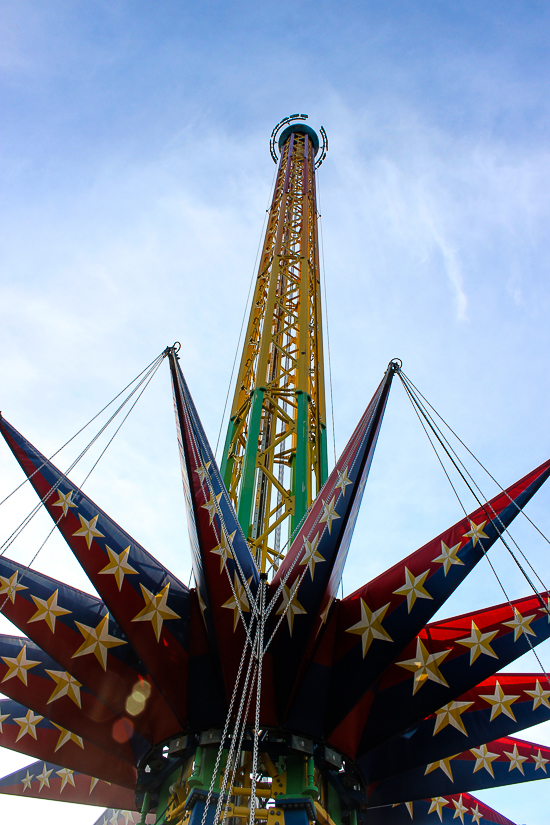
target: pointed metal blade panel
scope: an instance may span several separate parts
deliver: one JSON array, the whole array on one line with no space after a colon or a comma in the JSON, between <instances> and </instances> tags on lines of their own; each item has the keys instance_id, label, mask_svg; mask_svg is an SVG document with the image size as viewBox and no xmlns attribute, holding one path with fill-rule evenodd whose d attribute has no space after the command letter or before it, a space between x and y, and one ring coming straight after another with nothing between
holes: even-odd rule
<instances>
[{"instance_id":1,"label":"pointed metal blade panel","mask_svg":"<svg viewBox=\"0 0 550 825\"><path fill-rule=\"evenodd\" d=\"M327 724L329 731L334 729L395 659L417 635L429 620L464 579L548 477L550 473L550 461L547 461L486 504L364 586L342 600L340 607L338 635L335 647L335 661L332 669Z\"/></svg>"},{"instance_id":2,"label":"pointed metal blade panel","mask_svg":"<svg viewBox=\"0 0 550 825\"><path fill-rule=\"evenodd\" d=\"M154 745L180 732L181 725L120 628L112 618L106 618L108 611L101 600L0 555L0 595L4 595L3 614L26 634L43 650L116 714L130 719L137 731Z\"/></svg>"},{"instance_id":3,"label":"pointed metal blade panel","mask_svg":"<svg viewBox=\"0 0 550 825\"><path fill-rule=\"evenodd\" d=\"M140 545L64 475L4 419L0 417L0 431L65 539L95 588L145 665L182 724L186 719L187 663L189 643L189 589ZM166 680L167 669L172 677Z\"/></svg>"},{"instance_id":4,"label":"pointed metal blade panel","mask_svg":"<svg viewBox=\"0 0 550 825\"><path fill-rule=\"evenodd\" d=\"M307 666L332 606L341 578L373 456L394 372L390 366L336 465L299 528L296 537L269 587L269 597L272 608L270 620L277 633L273 646L273 659L277 690L281 713L287 704Z\"/></svg>"}]
</instances>

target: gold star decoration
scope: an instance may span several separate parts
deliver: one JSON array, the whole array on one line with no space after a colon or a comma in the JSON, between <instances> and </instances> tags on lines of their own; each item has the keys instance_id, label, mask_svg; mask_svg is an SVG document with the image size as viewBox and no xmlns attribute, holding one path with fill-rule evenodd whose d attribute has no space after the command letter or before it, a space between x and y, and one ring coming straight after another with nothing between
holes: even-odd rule
<instances>
[{"instance_id":1,"label":"gold star decoration","mask_svg":"<svg viewBox=\"0 0 550 825\"><path fill-rule=\"evenodd\" d=\"M443 797L439 796L431 799L430 807L428 811L428 814L435 812L438 814L440 821L442 821L442 809L449 804L447 800Z\"/></svg>"},{"instance_id":2,"label":"gold star decoration","mask_svg":"<svg viewBox=\"0 0 550 825\"><path fill-rule=\"evenodd\" d=\"M296 597L299 583L299 579L297 579L290 588L286 585L283 585L282 594L282 602L275 615L281 615L286 613L290 635L292 636L294 619L296 615L306 614L307 612L298 601Z\"/></svg>"},{"instance_id":3,"label":"gold star decoration","mask_svg":"<svg viewBox=\"0 0 550 825\"><path fill-rule=\"evenodd\" d=\"M77 506L72 500L73 490L68 491L67 493L63 493L59 488L57 491L59 496L58 500L51 505L57 507L61 507L63 511L63 516L66 516L69 508L73 508Z\"/></svg>"},{"instance_id":4,"label":"gold star decoration","mask_svg":"<svg viewBox=\"0 0 550 825\"><path fill-rule=\"evenodd\" d=\"M75 652L71 658L75 658L87 655L93 653L105 672L107 668L107 649L125 644L126 642L110 635L108 631L109 627L109 615L107 612L95 629L75 620L75 624L84 638L83 642Z\"/></svg>"},{"instance_id":5,"label":"gold star decoration","mask_svg":"<svg viewBox=\"0 0 550 825\"><path fill-rule=\"evenodd\" d=\"M405 566L405 584L392 593L399 595L406 596L408 612L409 614L417 598L426 599L432 599L432 597L426 590L423 585L430 571L429 569L418 576L415 577L413 573Z\"/></svg>"},{"instance_id":6,"label":"gold star decoration","mask_svg":"<svg viewBox=\"0 0 550 825\"><path fill-rule=\"evenodd\" d=\"M432 681L438 684L448 687L448 684L440 672L438 666L447 656L451 650L446 650L433 654L429 654L421 639L417 638L416 656L412 659L396 663L397 665L414 673L413 688L413 695L428 681Z\"/></svg>"},{"instance_id":7,"label":"gold star decoration","mask_svg":"<svg viewBox=\"0 0 550 825\"><path fill-rule=\"evenodd\" d=\"M490 645L491 640L497 635L498 631L493 631L486 633L482 633L477 626L473 620L471 626L471 635L461 640L457 640L457 644L470 648L470 667L476 660L480 654L484 654L494 658L499 658Z\"/></svg>"},{"instance_id":8,"label":"gold star decoration","mask_svg":"<svg viewBox=\"0 0 550 825\"><path fill-rule=\"evenodd\" d=\"M345 498L345 490L347 486L353 483L348 476L348 468L347 465L341 473L337 468L338 482L335 486L335 489L341 489L342 497Z\"/></svg>"},{"instance_id":9,"label":"gold star decoration","mask_svg":"<svg viewBox=\"0 0 550 825\"><path fill-rule=\"evenodd\" d=\"M476 762L473 771L474 773L483 768L483 769L487 770L494 779L494 773L492 763L498 756L498 754L492 753L488 750L487 745L483 744L478 748L471 749L470 751L476 758Z\"/></svg>"},{"instance_id":10,"label":"gold star decoration","mask_svg":"<svg viewBox=\"0 0 550 825\"><path fill-rule=\"evenodd\" d=\"M240 616L240 612L249 612L249 604L244 587L239 580L236 572L234 572L234 595L222 605L223 608L232 609L233 611L233 632L235 632ZM251 578L247 581L250 585Z\"/></svg>"},{"instance_id":11,"label":"gold star decoration","mask_svg":"<svg viewBox=\"0 0 550 825\"><path fill-rule=\"evenodd\" d=\"M325 558L317 551L317 547L319 540L319 533L310 541L303 535L304 543L304 555L299 564L302 566L307 565L312 579L314 578L315 564L325 562Z\"/></svg>"},{"instance_id":12,"label":"gold star decoration","mask_svg":"<svg viewBox=\"0 0 550 825\"><path fill-rule=\"evenodd\" d=\"M18 741L27 734L36 740L37 740L36 726L42 721L44 717L36 714L31 710L29 709L24 717L14 718L14 721L20 726L20 730L15 741Z\"/></svg>"},{"instance_id":13,"label":"gold star decoration","mask_svg":"<svg viewBox=\"0 0 550 825\"><path fill-rule=\"evenodd\" d=\"M209 523L212 524L214 517L217 513L219 502L222 496L222 493L220 493L216 496L211 495L209 501L200 506L207 510L209 515Z\"/></svg>"},{"instance_id":14,"label":"gold star decoration","mask_svg":"<svg viewBox=\"0 0 550 825\"><path fill-rule=\"evenodd\" d=\"M488 702L491 706L490 722L502 713L513 720L516 721L514 714L511 708L512 703L516 701L519 697L519 695L505 695L503 690L498 681L495 681L495 691L494 695L480 695L480 698Z\"/></svg>"},{"instance_id":15,"label":"gold star decoration","mask_svg":"<svg viewBox=\"0 0 550 825\"><path fill-rule=\"evenodd\" d=\"M220 573L222 573L224 566L229 558L233 558L232 547L232 541L236 533L236 530L231 533L227 539L225 532L222 527L220 544L215 547L211 550L211 553L216 554L220 556Z\"/></svg>"},{"instance_id":16,"label":"gold star decoration","mask_svg":"<svg viewBox=\"0 0 550 825\"><path fill-rule=\"evenodd\" d=\"M433 735L437 734L449 724L456 729L468 736L461 716L468 708L474 704L473 702L452 701L444 706L436 712L436 718L434 728Z\"/></svg>"},{"instance_id":17,"label":"gold star decoration","mask_svg":"<svg viewBox=\"0 0 550 825\"><path fill-rule=\"evenodd\" d=\"M168 582L165 586L159 593L155 595L140 583L140 586L145 603L144 607L131 621L135 622L150 621L154 630L157 641L159 643L164 620L177 619L182 618L166 605L170 585Z\"/></svg>"},{"instance_id":18,"label":"gold star decoration","mask_svg":"<svg viewBox=\"0 0 550 825\"><path fill-rule=\"evenodd\" d=\"M46 670L46 672L56 684L56 686L48 700L48 704L67 695L80 709L81 705L80 688L82 685L70 674L66 671L60 671Z\"/></svg>"},{"instance_id":19,"label":"gold star decoration","mask_svg":"<svg viewBox=\"0 0 550 825\"><path fill-rule=\"evenodd\" d=\"M550 695L550 691L545 691L542 686L539 680L536 680L536 684L533 691L525 690L524 692L532 698L533 698L533 711L537 709L541 704L550 710L550 702L548 698Z\"/></svg>"},{"instance_id":20,"label":"gold star decoration","mask_svg":"<svg viewBox=\"0 0 550 825\"><path fill-rule=\"evenodd\" d=\"M414 802L410 801L408 802L400 803L396 803L392 804L392 808L394 808L399 807L402 803L406 808L407 812L408 812L411 819L413 819L413 803Z\"/></svg>"},{"instance_id":21,"label":"gold star decoration","mask_svg":"<svg viewBox=\"0 0 550 825\"><path fill-rule=\"evenodd\" d=\"M528 756L522 756L519 752L516 744L514 744L513 752L508 752L504 751L504 754L510 759L509 772L515 769L517 769L524 775L523 763L528 760Z\"/></svg>"},{"instance_id":22,"label":"gold star decoration","mask_svg":"<svg viewBox=\"0 0 550 825\"><path fill-rule=\"evenodd\" d=\"M486 534L483 529L487 523L487 519L478 525L477 525L471 520L469 520L470 530L464 534L463 534L465 538L470 538L474 547L476 546L478 540L482 538L489 538Z\"/></svg>"},{"instance_id":23,"label":"gold star decoration","mask_svg":"<svg viewBox=\"0 0 550 825\"><path fill-rule=\"evenodd\" d=\"M475 825L480 825L480 820L483 818L481 813L479 810L479 805L480 804L476 803L476 806L470 809L470 813L472 817L472 822L477 824Z\"/></svg>"},{"instance_id":24,"label":"gold star decoration","mask_svg":"<svg viewBox=\"0 0 550 825\"><path fill-rule=\"evenodd\" d=\"M207 608L206 605L203 600L198 587L197 587L196 591L197 593L197 597L202 615L204 619L204 613Z\"/></svg>"},{"instance_id":25,"label":"gold star decoration","mask_svg":"<svg viewBox=\"0 0 550 825\"><path fill-rule=\"evenodd\" d=\"M84 749L84 746L82 738L74 733L55 723L51 723L60 731L60 735L57 742L54 752L57 752L62 746L68 742L72 741L76 743L81 749Z\"/></svg>"},{"instance_id":26,"label":"gold star decoration","mask_svg":"<svg viewBox=\"0 0 550 825\"><path fill-rule=\"evenodd\" d=\"M66 768L63 768L55 773L61 777L61 785L60 792L62 792L67 784L67 783L75 787L74 776L73 777L74 771Z\"/></svg>"},{"instance_id":27,"label":"gold star decoration","mask_svg":"<svg viewBox=\"0 0 550 825\"><path fill-rule=\"evenodd\" d=\"M41 773L37 775L36 779L38 779L40 783L38 791L40 792L44 786L44 785L49 788L50 786L49 778L54 769L46 770L46 765L47 764L43 763L43 768Z\"/></svg>"},{"instance_id":28,"label":"gold star decoration","mask_svg":"<svg viewBox=\"0 0 550 825\"><path fill-rule=\"evenodd\" d=\"M91 520L86 520L79 512L78 516L81 523L81 528L74 533L73 536L82 536L86 541L89 550L94 537L105 537L96 527L96 525L99 515L94 516Z\"/></svg>"},{"instance_id":29,"label":"gold star decoration","mask_svg":"<svg viewBox=\"0 0 550 825\"><path fill-rule=\"evenodd\" d=\"M199 480L202 485L209 474L209 469L211 465L211 461L208 461L204 466L200 466L193 471L198 474Z\"/></svg>"},{"instance_id":30,"label":"gold star decoration","mask_svg":"<svg viewBox=\"0 0 550 825\"><path fill-rule=\"evenodd\" d=\"M139 573L127 561L130 550L130 545L119 554L106 545L105 548L109 557L109 563L99 571L99 574L109 574L114 575L120 592L125 575L130 575Z\"/></svg>"},{"instance_id":31,"label":"gold star decoration","mask_svg":"<svg viewBox=\"0 0 550 825\"><path fill-rule=\"evenodd\" d=\"M15 603L16 593L20 591L28 589L28 588L18 583L18 571L15 571L9 579L0 575L0 594L6 594L12 603Z\"/></svg>"},{"instance_id":32,"label":"gold star decoration","mask_svg":"<svg viewBox=\"0 0 550 825\"><path fill-rule=\"evenodd\" d=\"M330 502L326 502L322 499L323 505L323 511L322 515L320 519L320 523L326 523L330 534L331 532L331 526L333 521L341 518L341 516L336 513L335 508L336 496L333 496Z\"/></svg>"},{"instance_id":33,"label":"gold star decoration","mask_svg":"<svg viewBox=\"0 0 550 825\"><path fill-rule=\"evenodd\" d=\"M360 601L361 613L361 620L350 628L346 629L346 632L361 636L362 646L362 656L364 658L374 639L393 642L393 640L383 628L381 623L391 603L389 603L375 611L371 611L365 601L361 597Z\"/></svg>"},{"instance_id":34,"label":"gold star decoration","mask_svg":"<svg viewBox=\"0 0 550 825\"><path fill-rule=\"evenodd\" d=\"M89 792L90 795L91 793L97 784L99 780L97 778L93 777L91 777L90 787Z\"/></svg>"},{"instance_id":35,"label":"gold star decoration","mask_svg":"<svg viewBox=\"0 0 550 825\"><path fill-rule=\"evenodd\" d=\"M455 811L453 819L460 818L461 822L464 825L464 814L468 812L468 808L463 805L463 798L461 793L458 800L452 800L455 807Z\"/></svg>"},{"instance_id":36,"label":"gold star decoration","mask_svg":"<svg viewBox=\"0 0 550 825\"><path fill-rule=\"evenodd\" d=\"M443 566L445 578L452 564L453 565L463 565L464 563L457 557L457 553L461 546L462 542L460 540L457 544L450 548L441 540L441 554L437 557L433 559L433 563L441 563Z\"/></svg>"},{"instance_id":37,"label":"gold star decoration","mask_svg":"<svg viewBox=\"0 0 550 825\"><path fill-rule=\"evenodd\" d=\"M540 609L540 612L546 615L548 619L548 623L550 623L550 597L547 597L544 601L546 606L545 607Z\"/></svg>"},{"instance_id":38,"label":"gold star decoration","mask_svg":"<svg viewBox=\"0 0 550 825\"><path fill-rule=\"evenodd\" d=\"M30 775L28 770L27 769L26 776L22 779L23 789L23 794L27 789L31 788L31 784L33 779L34 779L34 775Z\"/></svg>"},{"instance_id":39,"label":"gold star decoration","mask_svg":"<svg viewBox=\"0 0 550 825\"><path fill-rule=\"evenodd\" d=\"M2 714L1 711L1 707L0 709L0 734L4 733L3 732L3 722L8 718L10 714Z\"/></svg>"},{"instance_id":40,"label":"gold star decoration","mask_svg":"<svg viewBox=\"0 0 550 825\"><path fill-rule=\"evenodd\" d=\"M426 767L424 776L440 768L446 776L454 783L450 761L455 758L456 754L455 755L445 758L429 764Z\"/></svg>"},{"instance_id":41,"label":"gold star decoration","mask_svg":"<svg viewBox=\"0 0 550 825\"><path fill-rule=\"evenodd\" d=\"M535 632L531 629L530 624L535 618L535 615L523 617L519 611L514 606L514 619L511 621L501 623L504 625L514 629L514 641L515 643L522 634L536 636Z\"/></svg>"},{"instance_id":42,"label":"gold star decoration","mask_svg":"<svg viewBox=\"0 0 550 825\"><path fill-rule=\"evenodd\" d=\"M72 611L62 608L57 604L58 594L58 589L46 600L41 599L31 594L31 597L34 602L37 609L33 615L27 622L31 623L44 620L52 633L55 633L56 618L60 616L70 614Z\"/></svg>"},{"instance_id":43,"label":"gold star decoration","mask_svg":"<svg viewBox=\"0 0 550 825\"><path fill-rule=\"evenodd\" d=\"M12 678L17 677L27 686L27 670L41 663L38 661L31 661L26 658L26 644L21 649L17 657L1 657L4 662L8 666L8 670L1 681L4 682Z\"/></svg>"},{"instance_id":44,"label":"gold star decoration","mask_svg":"<svg viewBox=\"0 0 550 825\"><path fill-rule=\"evenodd\" d=\"M540 748L537 755L532 755L532 758L536 764L535 771L540 768L547 774L546 764L550 761L542 756Z\"/></svg>"},{"instance_id":45,"label":"gold star decoration","mask_svg":"<svg viewBox=\"0 0 550 825\"><path fill-rule=\"evenodd\" d=\"M118 825L118 813L119 813L117 809L113 809L113 812L109 820L108 819L109 825Z\"/></svg>"}]
</instances>

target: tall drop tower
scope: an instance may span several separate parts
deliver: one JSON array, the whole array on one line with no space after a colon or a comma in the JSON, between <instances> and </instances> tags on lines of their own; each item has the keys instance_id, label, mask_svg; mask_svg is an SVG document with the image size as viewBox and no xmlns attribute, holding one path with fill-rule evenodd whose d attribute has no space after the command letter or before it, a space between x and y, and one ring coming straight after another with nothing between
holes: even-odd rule
<instances>
[{"instance_id":1,"label":"tall drop tower","mask_svg":"<svg viewBox=\"0 0 550 825\"><path fill-rule=\"evenodd\" d=\"M278 567L283 556L281 549L302 518L327 478L327 452L317 206L315 172L325 157L328 144L325 131L321 128L321 143L316 132L304 122L306 115L294 115L281 121L273 131L270 144L272 158L279 164L236 384L222 462L222 474L244 532L254 550L257 564L262 572Z\"/></svg>"}]
</instances>

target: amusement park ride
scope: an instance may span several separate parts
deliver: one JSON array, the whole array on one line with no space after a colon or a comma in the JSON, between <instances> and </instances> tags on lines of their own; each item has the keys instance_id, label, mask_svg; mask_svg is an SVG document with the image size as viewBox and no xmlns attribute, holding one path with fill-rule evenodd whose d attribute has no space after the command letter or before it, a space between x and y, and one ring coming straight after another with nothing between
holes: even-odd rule
<instances>
[{"instance_id":1,"label":"amusement park ride","mask_svg":"<svg viewBox=\"0 0 550 825\"><path fill-rule=\"evenodd\" d=\"M530 596L434 623L432 617L497 540L507 541L504 531L550 474L550 460L478 507L433 540L351 594L336 596L393 379L398 376L433 435L441 432L398 361L392 361L332 472L328 470L315 172L326 156L327 140L296 115L282 121L272 133L270 149L278 168L221 463L218 467L180 367L177 345L168 347L150 367L147 377L166 359L170 367L195 583L190 590L118 525L2 417L1 433L98 595L91 596L0 555L0 604L3 614L25 635L0 637L0 713L0 744L39 760L0 780L0 793L107 806L98 822L191 825L275 823L282 825L397 825L412 822L512 823L471 795L473 791L547 777L550 749L514 737L519 730L550 719L550 683L546 673L497 672L550 636L550 595L528 581Z\"/></svg>"}]
</instances>

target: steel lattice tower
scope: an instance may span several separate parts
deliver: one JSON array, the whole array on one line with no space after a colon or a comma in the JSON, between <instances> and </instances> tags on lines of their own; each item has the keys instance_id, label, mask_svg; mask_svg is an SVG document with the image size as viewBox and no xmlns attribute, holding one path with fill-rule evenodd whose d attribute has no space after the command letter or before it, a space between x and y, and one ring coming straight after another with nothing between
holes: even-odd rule
<instances>
[{"instance_id":1,"label":"steel lattice tower","mask_svg":"<svg viewBox=\"0 0 550 825\"><path fill-rule=\"evenodd\" d=\"M236 384L222 463L222 472L245 534L255 549L257 562L262 572L271 566L277 568L282 557L281 538L285 541L299 523L327 477L327 453L318 232L315 172L326 155L327 141L325 131L321 129L322 145L313 129L302 122L304 115L284 119L272 132L271 154L277 162L276 145L281 151L276 179Z\"/></svg>"}]
</instances>

